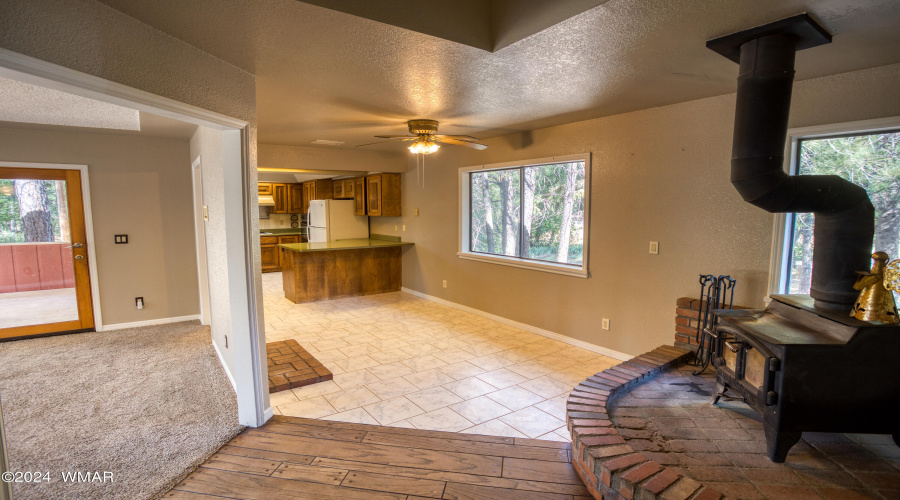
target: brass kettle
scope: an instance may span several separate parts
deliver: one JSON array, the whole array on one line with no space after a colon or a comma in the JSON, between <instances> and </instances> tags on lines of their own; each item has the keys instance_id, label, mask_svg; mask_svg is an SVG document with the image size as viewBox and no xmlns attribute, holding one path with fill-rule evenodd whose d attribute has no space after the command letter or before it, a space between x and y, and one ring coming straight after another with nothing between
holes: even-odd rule
<instances>
[{"instance_id":1,"label":"brass kettle","mask_svg":"<svg viewBox=\"0 0 900 500\"><path fill-rule=\"evenodd\" d=\"M900 260L896 260L888 264L889 256L884 252L876 252L871 255L874 262L870 272L860 272L853 288L861 291L851 311L850 316L863 321L875 321L887 324L891 324L900 322L896 305L892 290L900 290Z\"/></svg>"}]
</instances>

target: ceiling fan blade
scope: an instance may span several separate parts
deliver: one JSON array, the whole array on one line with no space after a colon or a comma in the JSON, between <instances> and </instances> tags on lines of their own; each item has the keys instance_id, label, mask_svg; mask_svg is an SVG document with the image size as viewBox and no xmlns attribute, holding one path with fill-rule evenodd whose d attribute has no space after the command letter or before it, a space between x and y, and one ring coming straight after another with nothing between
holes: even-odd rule
<instances>
[{"instance_id":1,"label":"ceiling fan blade","mask_svg":"<svg viewBox=\"0 0 900 500\"><path fill-rule=\"evenodd\" d=\"M373 137L380 138L387 138L385 139L394 138L416 138L415 136L405 135L376 135Z\"/></svg>"},{"instance_id":2,"label":"ceiling fan blade","mask_svg":"<svg viewBox=\"0 0 900 500\"><path fill-rule=\"evenodd\" d=\"M405 137L405 136L401 138L396 138L377 142L358 145L356 147L370 146L371 145L386 143L400 141L410 141L415 140L418 138L416 137Z\"/></svg>"},{"instance_id":3,"label":"ceiling fan blade","mask_svg":"<svg viewBox=\"0 0 900 500\"><path fill-rule=\"evenodd\" d=\"M438 137L447 137L456 139L460 140L471 141L469 142L475 141L477 143L478 139L472 136L466 135L451 135L439 134L435 136Z\"/></svg>"},{"instance_id":4,"label":"ceiling fan blade","mask_svg":"<svg viewBox=\"0 0 900 500\"><path fill-rule=\"evenodd\" d=\"M488 146L483 144L463 141L447 137L448 136L435 136L434 140L440 142L455 145L467 147L474 149L481 150L487 149Z\"/></svg>"}]
</instances>

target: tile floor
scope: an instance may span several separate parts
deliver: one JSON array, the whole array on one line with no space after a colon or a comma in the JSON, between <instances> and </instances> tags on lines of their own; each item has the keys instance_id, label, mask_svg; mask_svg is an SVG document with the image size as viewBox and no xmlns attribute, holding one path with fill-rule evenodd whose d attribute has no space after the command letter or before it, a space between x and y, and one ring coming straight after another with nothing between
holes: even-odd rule
<instances>
[{"instance_id":1,"label":"tile floor","mask_svg":"<svg viewBox=\"0 0 900 500\"><path fill-rule=\"evenodd\" d=\"M283 296L280 272L263 274L266 341L295 339L334 374L333 380L269 395L276 413L291 416L433 430L566 441L570 439L565 426L565 402L570 389L589 376L616 364L618 360L401 292L294 305Z\"/></svg>"}]
</instances>

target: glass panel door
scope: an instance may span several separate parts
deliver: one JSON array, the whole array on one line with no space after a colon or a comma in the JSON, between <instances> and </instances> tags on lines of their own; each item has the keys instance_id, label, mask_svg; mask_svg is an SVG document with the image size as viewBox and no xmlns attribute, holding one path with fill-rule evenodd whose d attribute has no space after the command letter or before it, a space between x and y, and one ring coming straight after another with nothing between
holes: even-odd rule
<instances>
[{"instance_id":1,"label":"glass panel door","mask_svg":"<svg viewBox=\"0 0 900 500\"><path fill-rule=\"evenodd\" d=\"M59 332L91 329L93 325L83 214L79 171L35 169L13 169L0 167L0 339ZM72 187L73 180L77 187L77 193Z\"/></svg>"}]
</instances>

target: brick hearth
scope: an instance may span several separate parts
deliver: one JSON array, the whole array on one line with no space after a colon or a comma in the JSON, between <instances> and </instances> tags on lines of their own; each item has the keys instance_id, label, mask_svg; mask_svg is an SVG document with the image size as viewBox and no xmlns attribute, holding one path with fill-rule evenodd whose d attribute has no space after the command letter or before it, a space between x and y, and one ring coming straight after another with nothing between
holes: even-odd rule
<instances>
[{"instance_id":1,"label":"brick hearth","mask_svg":"<svg viewBox=\"0 0 900 500\"><path fill-rule=\"evenodd\" d=\"M272 393L308 385L333 379L333 374L294 340L266 343L269 386L269 392Z\"/></svg>"},{"instance_id":2,"label":"brick hearth","mask_svg":"<svg viewBox=\"0 0 900 500\"><path fill-rule=\"evenodd\" d=\"M644 499L669 498L715 500L722 498L900 498L900 451L887 436L805 433L784 464L771 463L765 456L765 441L758 415L740 402L721 402L715 408L709 404L714 378L714 371L699 377L691 375L692 368L682 363L693 356L687 349L664 346L591 377L577 386L568 399L567 422L573 441L573 465L596 499Z\"/></svg>"}]
</instances>

